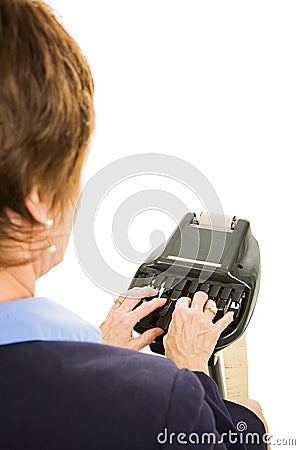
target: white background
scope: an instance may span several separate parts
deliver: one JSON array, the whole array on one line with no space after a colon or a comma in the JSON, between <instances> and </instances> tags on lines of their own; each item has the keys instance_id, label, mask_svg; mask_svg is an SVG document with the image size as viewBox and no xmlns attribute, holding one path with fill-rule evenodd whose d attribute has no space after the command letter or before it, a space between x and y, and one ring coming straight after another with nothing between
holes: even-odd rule
<instances>
[{"instance_id":1,"label":"white background","mask_svg":"<svg viewBox=\"0 0 300 450\"><path fill-rule=\"evenodd\" d=\"M94 1L54 0L50 2L61 15L64 24L80 44L90 63L95 80L97 128L89 159L84 172L84 183L105 165L121 157L144 152L165 153L183 158L199 168L208 178L218 193L225 212L250 220L253 233L260 243L262 260L262 278L258 304L248 330L248 346L250 395L261 402L270 426L270 432L277 438L298 438L299 364L299 318L299 178L300 62L300 6L298 1L192 1L160 0ZM79 266L72 239L64 262L38 282L37 295L52 297L95 324L101 324L114 298L91 282ZM202 208L186 190L165 179L161 180L146 177L137 183L124 182L123 188L111 196L110 206L98 213L98 222L112 223L112 205L120 204L131 194L145 187L168 189L184 200L192 210L198 211ZM144 219L138 218L129 231L132 244L142 250L147 250L149 234L154 229L163 229L167 235L173 226L162 214L148 212ZM130 278L137 266L122 260L113 247L110 233L95 227L99 249L108 256L109 264Z\"/></svg>"}]
</instances>

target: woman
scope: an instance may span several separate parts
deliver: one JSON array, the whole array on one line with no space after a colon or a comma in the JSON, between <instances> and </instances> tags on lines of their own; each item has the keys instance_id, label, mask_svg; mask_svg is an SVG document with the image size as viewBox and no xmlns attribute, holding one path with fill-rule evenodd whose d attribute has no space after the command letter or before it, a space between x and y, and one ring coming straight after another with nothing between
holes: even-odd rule
<instances>
[{"instance_id":1,"label":"woman","mask_svg":"<svg viewBox=\"0 0 300 450\"><path fill-rule=\"evenodd\" d=\"M116 300L100 331L57 304L45 298L34 298L36 279L62 261L69 238L76 200L80 190L80 178L94 124L93 83L89 68L79 48L44 3L31 0L0 0L0 249L0 424L0 449L65 449L145 449L191 447L198 443L206 449L245 448L234 424L242 419L248 424L248 431L258 432L260 439L265 431L261 419L246 407L223 402L214 383L208 376L207 362L219 336L233 318L229 313L216 324L212 323L214 304L203 292L196 293L192 303L187 297L178 300L170 330L165 340L167 358L137 353L161 333L160 329L149 330L137 339L132 339L132 330L135 323L150 312L163 305L164 300L157 298L135 309L141 298L155 295L156 291L149 287L130 290ZM262 417L259 405L249 401L248 405ZM249 444L248 448L266 448L261 438L259 444Z\"/></svg>"}]
</instances>

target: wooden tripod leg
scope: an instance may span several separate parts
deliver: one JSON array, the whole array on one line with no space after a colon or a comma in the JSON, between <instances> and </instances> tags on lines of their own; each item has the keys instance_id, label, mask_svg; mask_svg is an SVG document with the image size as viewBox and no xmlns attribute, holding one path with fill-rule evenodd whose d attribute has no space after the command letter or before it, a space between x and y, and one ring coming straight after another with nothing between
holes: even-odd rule
<instances>
[{"instance_id":1,"label":"wooden tripod leg","mask_svg":"<svg viewBox=\"0 0 300 450\"><path fill-rule=\"evenodd\" d=\"M225 349L223 351L223 356L225 372L227 399L231 401L239 403L248 398L248 365L247 360L246 337L245 332L242 337L237 341Z\"/></svg>"}]
</instances>

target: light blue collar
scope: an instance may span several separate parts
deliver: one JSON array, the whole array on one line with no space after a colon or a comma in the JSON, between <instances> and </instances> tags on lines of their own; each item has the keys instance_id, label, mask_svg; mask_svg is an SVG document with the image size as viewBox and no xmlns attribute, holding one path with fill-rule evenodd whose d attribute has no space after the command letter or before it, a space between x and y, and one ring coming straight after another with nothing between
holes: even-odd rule
<instances>
[{"instance_id":1,"label":"light blue collar","mask_svg":"<svg viewBox=\"0 0 300 450\"><path fill-rule=\"evenodd\" d=\"M97 328L62 306L46 298L27 298L0 304L0 346L10 344L32 341L55 341L101 343L101 333Z\"/></svg>"}]
</instances>

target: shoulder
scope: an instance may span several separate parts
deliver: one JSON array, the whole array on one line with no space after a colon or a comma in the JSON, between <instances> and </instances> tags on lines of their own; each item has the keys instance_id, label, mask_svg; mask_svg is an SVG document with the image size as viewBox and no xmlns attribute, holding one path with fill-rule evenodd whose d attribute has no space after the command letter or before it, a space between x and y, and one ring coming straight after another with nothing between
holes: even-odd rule
<instances>
[{"instance_id":1,"label":"shoulder","mask_svg":"<svg viewBox=\"0 0 300 450\"><path fill-rule=\"evenodd\" d=\"M193 373L186 370L180 370L170 359L157 356L99 344L55 342L30 342L0 347L1 360L3 369L0 374L0 391L1 397L0 418L5 425L8 419L7 411L11 412L10 416L17 414L19 404L23 405L22 414L37 425L45 437L65 444L64 448L70 448L71 435L73 448L96 448L94 444L100 442L103 448L126 448L152 450L159 447L156 437L167 424L178 429L187 422L189 428L191 418L197 417L203 389L201 383ZM9 432L8 441L13 433L11 423L6 427ZM21 436L27 432L24 423L24 429L18 431ZM51 414L51 427L49 423L49 414Z\"/></svg>"},{"instance_id":2,"label":"shoulder","mask_svg":"<svg viewBox=\"0 0 300 450\"><path fill-rule=\"evenodd\" d=\"M69 353L69 360L67 371L77 372L84 376L92 377L96 376L102 387L107 384L107 388L118 390L121 385L123 394L134 390L137 395L146 395L154 401L155 397L160 398L160 403L167 400L172 392L173 386L180 371L178 367L168 358L158 356L107 345L83 344L67 345L60 350L64 353Z\"/></svg>"},{"instance_id":3,"label":"shoulder","mask_svg":"<svg viewBox=\"0 0 300 450\"><path fill-rule=\"evenodd\" d=\"M50 382L58 391L65 390L66 384L70 391L79 393L84 386L85 395L108 400L111 393L126 401L127 397L135 398L138 403L159 404L167 410L170 405L171 399L179 395L183 398L191 396L201 402L204 390L201 383L194 373L187 370L181 370L168 358L101 344L97 344L70 342L30 342L2 347L1 358L8 372L12 374L12 377L5 377L5 384L12 384L16 373L29 374L28 383L30 384L34 376L40 379L39 386L46 385ZM27 383L25 377L22 382ZM46 374L46 379L42 377Z\"/></svg>"},{"instance_id":4,"label":"shoulder","mask_svg":"<svg viewBox=\"0 0 300 450\"><path fill-rule=\"evenodd\" d=\"M152 389L152 393L158 392L160 394L170 395L174 381L179 372L178 368L170 359L163 357L101 344L96 344L77 342L46 342L36 341L0 347L2 361L6 361L6 368L13 373L19 371L39 374L40 371L47 372L49 377L55 376L55 382L59 384L59 379L78 380L85 380L101 386L101 390L105 390L105 386L110 389L119 386L122 382L123 392L132 388L142 391ZM59 372L60 378L56 377Z\"/></svg>"}]
</instances>

